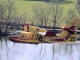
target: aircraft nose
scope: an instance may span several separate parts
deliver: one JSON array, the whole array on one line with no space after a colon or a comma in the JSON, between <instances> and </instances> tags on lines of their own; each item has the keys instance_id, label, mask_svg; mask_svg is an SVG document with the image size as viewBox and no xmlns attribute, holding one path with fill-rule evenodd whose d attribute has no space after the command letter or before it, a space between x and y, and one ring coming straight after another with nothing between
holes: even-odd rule
<instances>
[{"instance_id":1,"label":"aircraft nose","mask_svg":"<svg viewBox=\"0 0 80 60\"><path fill-rule=\"evenodd\" d=\"M15 39L19 37L16 36L9 36L9 38L8 36L9 40Z\"/></svg>"}]
</instances>

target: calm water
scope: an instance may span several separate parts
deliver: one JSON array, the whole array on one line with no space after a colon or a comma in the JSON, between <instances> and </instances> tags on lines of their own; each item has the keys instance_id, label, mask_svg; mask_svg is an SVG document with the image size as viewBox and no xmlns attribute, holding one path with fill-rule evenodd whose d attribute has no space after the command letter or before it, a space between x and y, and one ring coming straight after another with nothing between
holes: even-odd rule
<instances>
[{"instance_id":1,"label":"calm water","mask_svg":"<svg viewBox=\"0 0 80 60\"><path fill-rule=\"evenodd\" d=\"M62 43L61 45L61 43L47 44L37 44L39 45L30 44L16 43L15 43L11 41L9 41L7 37L3 37L5 38L0 38L0 60L80 60L80 44L78 43Z\"/></svg>"}]
</instances>

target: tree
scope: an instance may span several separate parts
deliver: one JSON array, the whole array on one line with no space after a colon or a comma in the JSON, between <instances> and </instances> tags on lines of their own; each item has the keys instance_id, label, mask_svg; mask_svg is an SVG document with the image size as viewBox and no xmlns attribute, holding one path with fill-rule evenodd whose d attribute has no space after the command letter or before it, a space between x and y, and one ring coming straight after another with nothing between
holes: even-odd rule
<instances>
[{"instance_id":1,"label":"tree","mask_svg":"<svg viewBox=\"0 0 80 60\"><path fill-rule=\"evenodd\" d=\"M6 34L8 30L8 25L10 21L11 23L11 19L12 21L16 15L16 8L14 6L14 2L10 0L9 0L5 2L3 0L0 4L0 19L3 20L3 18L6 22Z\"/></svg>"},{"instance_id":2,"label":"tree","mask_svg":"<svg viewBox=\"0 0 80 60\"><path fill-rule=\"evenodd\" d=\"M66 23L67 23L75 17L77 16L76 13L77 12L73 9L69 9L68 12L67 19Z\"/></svg>"},{"instance_id":3,"label":"tree","mask_svg":"<svg viewBox=\"0 0 80 60\"><path fill-rule=\"evenodd\" d=\"M76 8L77 12L79 15L80 17L80 2L76 4Z\"/></svg>"},{"instance_id":4,"label":"tree","mask_svg":"<svg viewBox=\"0 0 80 60\"><path fill-rule=\"evenodd\" d=\"M17 15L14 19L15 22L20 23L21 23L21 21L25 23L27 19L27 14L23 13L25 14L22 14L18 16Z\"/></svg>"},{"instance_id":5,"label":"tree","mask_svg":"<svg viewBox=\"0 0 80 60\"><path fill-rule=\"evenodd\" d=\"M12 20L13 20L16 15L16 8L14 6L14 2L10 0L7 1L7 5L6 18L6 23L7 21L6 26L6 34L8 30L8 25L11 21Z\"/></svg>"},{"instance_id":6,"label":"tree","mask_svg":"<svg viewBox=\"0 0 80 60\"><path fill-rule=\"evenodd\" d=\"M46 28L47 25L50 17L51 11L51 5L49 4L45 4L47 5L42 6L44 5L36 5L33 7L33 11L35 14L35 18L39 20L37 21L41 21L40 22L43 27L44 24Z\"/></svg>"},{"instance_id":7,"label":"tree","mask_svg":"<svg viewBox=\"0 0 80 60\"><path fill-rule=\"evenodd\" d=\"M6 21L9 22L13 19L14 19L14 18L16 15L16 11L17 11L15 7L14 6L15 3L13 1L9 0L8 0L7 5L6 17Z\"/></svg>"},{"instance_id":8,"label":"tree","mask_svg":"<svg viewBox=\"0 0 80 60\"><path fill-rule=\"evenodd\" d=\"M4 19L5 21L5 13L7 9L6 2L1 1L0 6L0 18L2 21L2 23Z\"/></svg>"},{"instance_id":9,"label":"tree","mask_svg":"<svg viewBox=\"0 0 80 60\"><path fill-rule=\"evenodd\" d=\"M75 7L79 17L80 17L80 2L78 2ZM80 24L79 27L80 29Z\"/></svg>"},{"instance_id":10,"label":"tree","mask_svg":"<svg viewBox=\"0 0 80 60\"><path fill-rule=\"evenodd\" d=\"M63 6L62 8L58 2L54 3L52 1L52 6L53 4L52 8L52 12L53 16L52 15L53 19L52 21L54 25L54 30L55 28L62 20L59 19L62 17Z\"/></svg>"}]
</instances>

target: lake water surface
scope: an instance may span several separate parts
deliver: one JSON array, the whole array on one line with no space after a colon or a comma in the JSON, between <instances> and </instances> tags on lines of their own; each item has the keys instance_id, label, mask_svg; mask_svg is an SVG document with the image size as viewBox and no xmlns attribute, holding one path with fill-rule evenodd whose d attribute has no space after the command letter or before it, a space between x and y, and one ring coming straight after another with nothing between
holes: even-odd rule
<instances>
[{"instance_id":1,"label":"lake water surface","mask_svg":"<svg viewBox=\"0 0 80 60\"><path fill-rule=\"evenodd\" d=\"M80 43L61 43L47 44L37 44L39 45L31 44L17 43L15 43L9 40L8 39L7 37L4 37L0 39L0 60L80 60Z\"/></svg>"}]
</instances>

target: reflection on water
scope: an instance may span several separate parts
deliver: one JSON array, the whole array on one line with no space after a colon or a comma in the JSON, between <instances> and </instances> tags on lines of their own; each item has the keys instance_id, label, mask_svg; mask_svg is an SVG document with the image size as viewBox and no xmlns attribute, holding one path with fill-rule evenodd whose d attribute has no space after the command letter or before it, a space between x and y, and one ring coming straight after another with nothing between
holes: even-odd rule
<instances>
[{"instance_id":1,"label":"reflection on water","mask_svg":"<svg viewBox=\"0 0 80 60\"><path fill-rule=\"evenodd\" d=\"M12 42L7 39L7 37L3 37L5 38L0 38L0 60L80 60L80 44L79 43L75 43L71 44L73 43L69 44L71 43L67 43L61 44L61 43L47 44L40 44L36 45L30 44L16 43Z\"/></svg>"}]
</instances>

